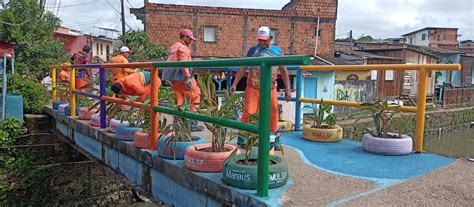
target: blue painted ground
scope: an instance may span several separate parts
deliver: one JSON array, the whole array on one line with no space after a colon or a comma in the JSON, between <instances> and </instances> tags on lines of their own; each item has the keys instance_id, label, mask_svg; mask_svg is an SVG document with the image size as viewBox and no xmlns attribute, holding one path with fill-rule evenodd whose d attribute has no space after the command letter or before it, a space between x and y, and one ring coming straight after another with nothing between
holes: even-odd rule
<instances>
[{"instance_id":1,"label":"blue painted ground","mask_svg":"<svg viewBox=\"0 0 474 207\"><path fill-rule=\"evenodd\" d=\"M302 131L282 134L281 143L293 147L300 151L310 163L321 169L337 173L355 177L399 180L408 179L425 174L429 172L452 163L455 159L427 153L419 154L412 154L404 156L388 156L372 154L362 150L362 143L357 141L345 140L335 143L323 143L307 141L303 139Z\"/></svg>"}]
</instances>

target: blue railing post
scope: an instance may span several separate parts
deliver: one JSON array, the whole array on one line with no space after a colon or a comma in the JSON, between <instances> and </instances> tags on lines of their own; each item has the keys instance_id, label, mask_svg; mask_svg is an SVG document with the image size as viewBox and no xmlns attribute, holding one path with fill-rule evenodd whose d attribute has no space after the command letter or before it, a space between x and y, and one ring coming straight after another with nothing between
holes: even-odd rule
<instances>
[{"instance_id":1,"label":"blue railing post","mask_svg":"<svg viewBox=\"0 0 474 207\"><path fill-rule=\"evenodd\" d=\"M100 99L100 128L106 128L107 124L106 109L106 103L104 100ZM99 80L100 78L100 95L102 99L102 96L106 96L106 73L104 68L100 67Z\"/></svg>"},{"instance_id":2,"label":"blue railing post","mask_svg":"<svg viewBox=\"0 0 474 207\"><path fill-rule=\"evenodd\" d=\"M232 71L228 68L227 67L226 74L226 87L228 91L230 90L232 82Z\"/></svg>"},{"instance_id":3,"label":"blue railing post","mask_svg":"<svg viewBox=\"0 0 474 207\"><path fill-rule=\"evenodd\" d=\"M301 98L302 86L302 72L300 68L298 67L296 78L296 94L295 113L295 129L293 130L297 131L301 130L301 112L302 114L301 107L301 102L298 100Z\"/></svg>"}]
</instances>

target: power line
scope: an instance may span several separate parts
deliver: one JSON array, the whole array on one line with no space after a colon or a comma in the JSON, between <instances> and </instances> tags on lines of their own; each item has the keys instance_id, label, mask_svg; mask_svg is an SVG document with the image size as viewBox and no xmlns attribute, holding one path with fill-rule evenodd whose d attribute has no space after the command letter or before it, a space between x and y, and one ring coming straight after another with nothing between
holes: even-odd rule
<instances>
[{"instance_id":1,"label":"power line","mask_svg":"<svg viewBox=\"0 0 474 207\"><path fill-rule=\"evenodd\" d=\"M59 11L61 7L61 0L59 0L58 8L57 9L56 16L58 16Z\"/></svg>"},{"instance_id":2,"label":"power line","mask_svg":"<svg viewBox=\"0 0 474 207\"><path fill-rule=\"evenodd\" d=\"M106 0L106 2L109 6L113 8L115 12L116 10L117 14L121 15L121 11L120 13L117 9L114 8L116 7L112 7L114 6L107 1L109 0ZM131 26L127 23L125 21L125 23L130 30L131 28Z\"/></svg>"},{"instance_id":3,"label":"power line","mask_svg":"<svg viewBox=\"0 0 474 207\"><path fill-rule=\"evenodd\" d=\"M60 8L58 7L63 8L72 7L84 5L88 4L97 3L97 1L92 1L90 2L86 2L78 4L74 4L61 6L57 7L53 6L45 7L46 8Z\"/></svg>"}]
</instances>

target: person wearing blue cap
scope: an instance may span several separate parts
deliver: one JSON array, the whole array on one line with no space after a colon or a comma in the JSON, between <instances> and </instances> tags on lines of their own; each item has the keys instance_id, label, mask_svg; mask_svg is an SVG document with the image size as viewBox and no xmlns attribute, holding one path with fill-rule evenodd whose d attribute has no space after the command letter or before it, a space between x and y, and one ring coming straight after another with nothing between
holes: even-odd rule
<instances>
[{"instance_id":1,"label":"person wearing blue cap","mask_svg":"<svg viewBox=\"0 0 474 207\"><path fill-rule=\"evenodd\" d=\"M260 67L251 67L249 73L247 80L244 102L244 110L241 119L242 122L249 122L250 116L259 112L260 82ZM282 66L272 68L272 83L270 107L270 131L275 133L278 129L278 112L277 79L278 74L277 69L279 68L286 89L285 94L285 100L289 101L291 97L290 83L287 68ZM258 43L249 49L246 56L249 57L266 57L283 56L282 48L271 44L273 37L271 29L266 26L261 26L258 31ZM230 90L231 95L235 92L238 83L246 72L247 68L243 67L237 72L233 83Z\"/></svg>"}]
</instances>

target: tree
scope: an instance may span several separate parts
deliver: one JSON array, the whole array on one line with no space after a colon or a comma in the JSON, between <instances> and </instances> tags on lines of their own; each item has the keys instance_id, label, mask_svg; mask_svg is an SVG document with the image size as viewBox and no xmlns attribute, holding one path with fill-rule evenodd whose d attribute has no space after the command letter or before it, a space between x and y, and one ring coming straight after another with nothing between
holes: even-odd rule
<instances>
[{"instance_id":1,"label":"tree","mask_svg":"<svg viewBox=\"0 0 474 207\"><path fill-rule=\"evenodd\" d=\"M153 44L150 41L147 33L142 31L128 31L123 35L119 36L118 40L121 40L124 45L130 48L133 52L129 59L130 62L135 62L154 61L166 58L167 54L167 50L166 46ZM119 51L115 51L116 54Z\"/></svg>"},{"instance_id":2,"label":"tree","mask_svg":"<svg viewBox=\"0 0 474 207\"><path fill-rule=\"evenodd\" d=\"M361 37L357 39L357 42L362 42L369 43L374 41L374 38L369 35L364 36L363 34Z\"/></svg>"},{"instance_id":3,"label":"tree","mask_svg":"<svg viewBox=\"0 0 474 207\"><path fill-rule=\"evenodd\" d=\"M5 10L0 15L0 19L2 23L0 26L0 39L17 44L15 48L16 64L16 71L22 75L33 79L40 80L49 74L49 65L57 64L67 60L68 57L66 52L63 48L63 42L51 39L54 29L58 27L60 23L60 19L55 16L50 12L43 10L36 0L15 0L8 3Z\"/></svg>"}]
</instances>

